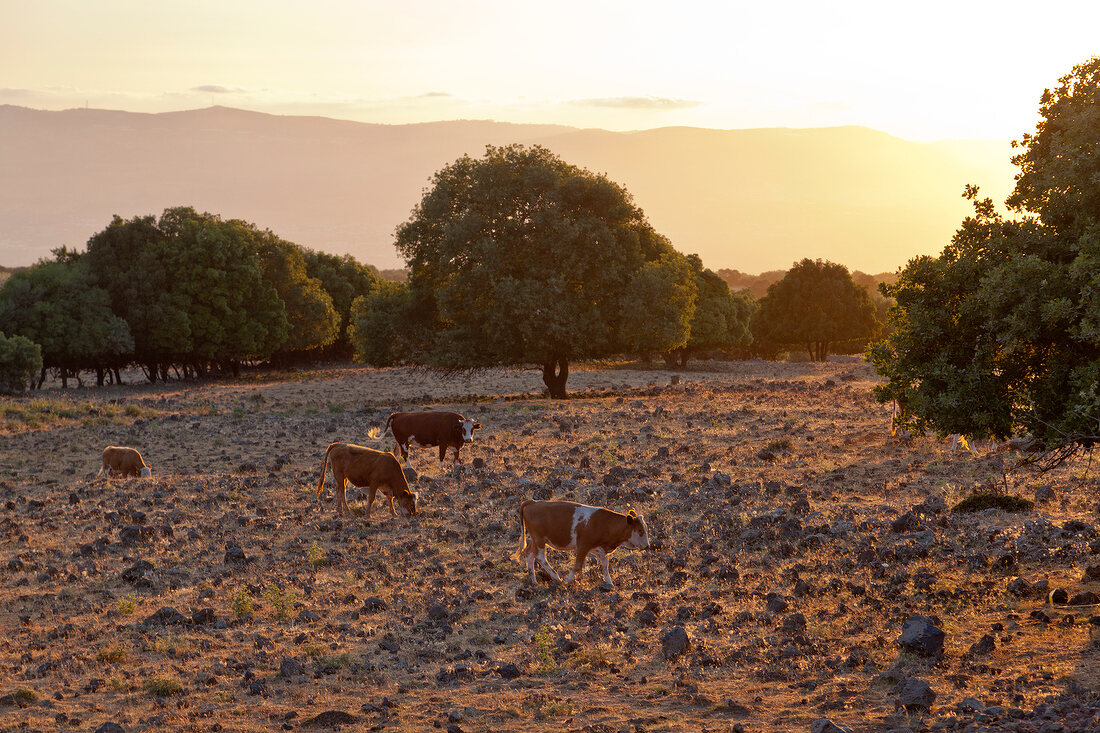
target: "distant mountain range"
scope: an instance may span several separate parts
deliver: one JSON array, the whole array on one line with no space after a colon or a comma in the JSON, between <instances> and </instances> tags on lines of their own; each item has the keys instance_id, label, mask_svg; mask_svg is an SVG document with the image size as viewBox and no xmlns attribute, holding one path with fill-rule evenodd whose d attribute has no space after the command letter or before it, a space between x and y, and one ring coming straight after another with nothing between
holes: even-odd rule
<instances>
[{"instance_id":1,"label":"distant mountain range","mask_svg":"<svg viewBox=\"0 0 1100 733\"><path fill-rule=\"evenodd\" d=\"M752 272L786 268L802 257L829 259L866 272L892 271L917 254L940 252L970 208L960 196L965 183L975 183L998 203L1012 190L1014 172L1008 141L952 141L918 144L863 127L728 130L671 127L630 133L477 120L384 126L315 117L277 116L220 107L175 113L145 114L89 109L46 111L0 105L0 265L27 265L63 244L80 248L116 214L127 218L181 205L249 221L309 248L352 256L384 269L402 264L392 245L394 228L407 219L434 172L463 154L481 155L486 144L540 144L570 162L604 174L627 187L657 230L669 236L679 251L699 253L706 266Z\"/></svg>"}]
</instances>

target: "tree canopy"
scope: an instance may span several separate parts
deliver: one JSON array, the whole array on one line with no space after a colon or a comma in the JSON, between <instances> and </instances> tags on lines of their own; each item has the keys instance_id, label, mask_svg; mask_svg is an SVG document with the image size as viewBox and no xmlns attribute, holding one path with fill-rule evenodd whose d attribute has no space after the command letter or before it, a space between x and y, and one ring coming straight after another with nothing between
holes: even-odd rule
<instances>
[{"instance_id":1,"label":"tree canopy","mask_svg":"<svg viewBox=\"0 0 1100 733\"><path fill-rule=\"evenodd\" d=\"M799 345L805 347L813 361L825 361L832 343L871 337L878 331L879 325L875 318L875 308L868 292L856 284L845 267L828 261L804 259L794 264L783 278L769 287L752 319L752 332L756 341L778 345Z\"/></svg>"},{"instance_id":2,"label":"tree canopy","mask_svg":"<svg viewBox=\"0 0 1100 733\"><path fill-rule=\"evenodd\" d=\"M133 350L134 342L127 323L111 311L109 295L105 290L94 285L85 262L67 250L57 250L55 261L43 261L33 267L18 271L5 283L0 295L0 320L9 332L29 339L41 347L41 369L58 369L64 383L82 368L91 367L99 370L101 384L103 370L117 368Z\"/></svg>"},{"instance_id":3,"label":"tree canopy","mask_svg":"<svg viewBox=\"0 0 1100 733\"><path fill-rule=\"evenodd\" d=\"M306 272L309 277L318 279L330 297L333 305L340 318L337 336L333 349L342 356L347 357L352 354L348 330L352 315L352 304L357 298L370 295L378 289L382 281L376 268L360 263L348 254L340 256L303 248L302 253L305 260Z\"/></svg>"},{"instance_id":4,"label":"tree canopy","mask_svg":"<svg viewBox=\"0 0 1100 733\"><path fill-rule=\"evenodd\" d=\"M669 241L654 231L624 188L602 176L566 163L543 147L488 147L482 159L465 156L437 172L409 221L397 228L396 246L408 263L410 293L434 337L419 357L430 365L451 370L528 363L542 365L544 381L552 397L564 397L569 361L624 352L639 342L660 351L683 344L695 301L683 286L688 280ZM628 292L632 284L672 299L667 303L641 303Z\"/></svg>"},{"instance_id":5,"label":"tree canopy","mask_svg":"<svg viewBox=\"0 0 1100 733\"><path fill-rule=\"evenodd\" d=\"M35 375L42 367L41 347L29 339L21 336L7 337L0 331L0 394L8 394L22 392L28 385L33 383Z\"/></svg>"},{"instance_id":6,"label":"tree canopy","mask_svg":"<svg viewBox=\"0 0 1100 733\"><path fill-rule=\"evenodd\" d=\"M352 300L375 289L378 276L352 259L309 252L249 223L180 207L165 210L159 218L143 216L125 220L118 217L89 240L86 253L63 248L54 251L54 258L15 272L0 286L0 320L11 334L28 338L41 346L43 379L47 368L57 370L63 381L85 369L95 369L102 385L105 373L119 381L118 368L135 362L143 367L149 379L167 378L169 367L200 376L211 366L236 372L239 362L314 353L335 342L350 314ZM310 275L311 263L319 276Z\"/></svg>"},{"instance_id":7,"label":"tree canopy","mask_svg":"<svg viewBox=\"0 0 1100 733\"><path fill-rule=\"evenodd\" d=\"M990 199L980 199L977 188L969 185L963 194L974 203L974 215L967 217L939 257L918 257L908 262L895 285L882 288L898 302L890 314L892 334L868 352L878 371L890 381L877 390L880 400L901 400L907 408L899 423L914 429L998 439L1029 432L1059 458L1093 445L1100 435L1100 115L1100 56L1076 67L1040 98L1040 120L1034 133L1013 144L1023 150L1012 159L1020 168L1016 188L1005 203L1023 216L1013 221L999 215Z\"/></svg>"}]
</instances>

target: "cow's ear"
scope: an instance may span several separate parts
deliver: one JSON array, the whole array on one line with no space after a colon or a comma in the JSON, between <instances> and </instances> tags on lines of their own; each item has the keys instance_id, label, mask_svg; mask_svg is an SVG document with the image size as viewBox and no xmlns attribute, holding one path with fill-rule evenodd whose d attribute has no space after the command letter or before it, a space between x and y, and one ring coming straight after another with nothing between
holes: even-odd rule
<instances>
[{"instance_id":1,"label":"cow's ear","mask_svg":"<svg viewBox=\"0 0 1100 733\"><path fill-rule=\"evenodd\" d=\"M481 429L482 427L480 423L475 423L472 429L474 430Z\"/></svg>"}]
</instances>

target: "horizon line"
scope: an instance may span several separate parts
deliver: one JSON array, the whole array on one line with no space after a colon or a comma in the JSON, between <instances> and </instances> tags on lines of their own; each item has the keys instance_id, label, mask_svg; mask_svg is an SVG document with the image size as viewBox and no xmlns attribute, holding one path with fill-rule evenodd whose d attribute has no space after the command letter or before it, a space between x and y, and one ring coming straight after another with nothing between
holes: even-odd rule
<instances>
[{"instance_id":1,"label":"horizon line","mask_svg":"<svg viewBox=\"0 0 1100 733\"><path fill-rule=\"evenodd\" d=\"M580 132L595 131L626 135L667 130L696 130L714 132L803 131L819 131L852 129L869 131L916 144L930 144L960 142L1011 142L1010 138L982 137L956 137L919 140L903 137L871 126L859 124L833 125L814 127L800 127L784 126L735 128L710 127L691 125L672 125L624 130L618 130L596 127L582 127L550 122L514 122L489 118L452 118L399 123L369 122L347 118L316 114L296 114L269 112L217 104L207 106L154 112L147 112L99 107L69 107L61 109L47 109L0 102L0 109L9 108L45 113L61 114L76 112L102 112L146 116L172 115L219 110L225 110L260 116L289 119L315 119L378 127L407 127L423 125L467 123L487 123L520 127L548 127Z\"/></svg>"}]
</instances>

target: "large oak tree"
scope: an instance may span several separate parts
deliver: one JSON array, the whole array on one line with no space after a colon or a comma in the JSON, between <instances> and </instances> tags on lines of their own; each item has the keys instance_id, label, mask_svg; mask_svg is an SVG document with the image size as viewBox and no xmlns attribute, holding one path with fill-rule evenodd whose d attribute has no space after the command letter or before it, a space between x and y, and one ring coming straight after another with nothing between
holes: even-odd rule
<instances>
[{"instance_id":1,"label":"large oak tree","mask_svg":"<svg viewBox=\"0 0 1100 733\"><path fill-rule=\"evenodd\" d=\"M540 365L551 397L565 397L569 365L572 360L601 357L629 350L642 340L647 349L664 350L684 344L695 298L681 287L691 279L668 240L654 231L625 189L605 177L568 164L543 147L488 147L483 158L463 157L437 172L410 220L398 228L396 246L408 262L410 291L434 336L419 358L436 367L455 370L529 363ZM628 294L631 286L646 287L658 300L641 305Z\"/></svg>"},{"instance_id":2,"label":"large oak tree","mask_svg":"<svg viewBox=\"0 0 1100 733\"><path fill-rule=\"evenodd\" d=\"M906 427L980 438L1030 433L1059 459L1100 440L1100 56L1077 66L1041 97L1037 129L1015 144L1022 151L1012 159L1020 168L1015 189L1005 203L1022 216L1013 220L999 215L990 199L979 199L976 187L968 186L965 193L975 207L939 257L919 257L907 263L896 284L882 289L898 301L890 316L893 333L869 352L877 370L890 381L878 389L879 399L903 401L907 408L901 421Z\"/></svg>"}]
</instances>

